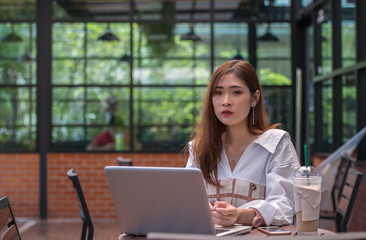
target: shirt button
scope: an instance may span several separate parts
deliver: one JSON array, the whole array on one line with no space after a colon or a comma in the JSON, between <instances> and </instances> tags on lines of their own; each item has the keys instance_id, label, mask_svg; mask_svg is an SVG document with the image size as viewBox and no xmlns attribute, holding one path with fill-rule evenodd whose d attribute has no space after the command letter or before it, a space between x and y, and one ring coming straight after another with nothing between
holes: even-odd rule
<instances>
[{"instance_id":1,"label":"shirt button","mask_svg":"<svg viewBox=\"0 0 366 240\"><path fill-rule=\"evenodd\" d=\"M254 183L251 187L251 190L254 190L252 191L256 190L256 185Z\"/></svg>"}]
</instances>

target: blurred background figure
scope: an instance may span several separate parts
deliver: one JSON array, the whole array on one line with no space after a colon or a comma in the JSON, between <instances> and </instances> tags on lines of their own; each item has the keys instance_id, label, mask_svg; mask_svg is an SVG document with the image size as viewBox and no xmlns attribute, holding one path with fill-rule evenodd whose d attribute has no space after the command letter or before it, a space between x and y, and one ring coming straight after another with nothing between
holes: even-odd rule
<instances>
[{"instance_id":1,"label":"blurred background figure","mask_svg":"<svg viewBox=\"0 0 366 240\"><path fill-rule=\"evenodd\" d=\"M116 117L112 116L109 121L108 124L108 129L103 131L97 135L87 147L86 149L89 151L113 151L116 149L115 146L115 136L117 132L117 130L115 124L115 118Z\"/></svg>"}]
</instances>

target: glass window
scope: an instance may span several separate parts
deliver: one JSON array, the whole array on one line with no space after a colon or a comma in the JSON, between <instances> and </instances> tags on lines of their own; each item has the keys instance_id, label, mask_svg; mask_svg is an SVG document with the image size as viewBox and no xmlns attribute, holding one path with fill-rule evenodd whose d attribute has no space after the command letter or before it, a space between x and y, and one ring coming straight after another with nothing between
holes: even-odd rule
<instances>
[{"instance_id":1,"label":"glass window","mask_svg":"<svg viewBox=\"0 0 366 240\"><path fill-rule=\"evenodd\" d=\"M209 24L197 24L193 25L185 24L170 25L154 24L141 24L135 26L134 35L134 65L133 78L134 84L141 85L155 84L164 85L174 85L181 84L186 85L207 84L210 76L209 67ZM182 36L187 36L188 32L190 37L198 36L201 40L182 39ZM162 29L166 29L164 34Z\"/></svg>"},{"instance_id":2,"label":"glass window","mask_svg":"<svg viewBox=\"0 0 366 240\"><path fill-rule=\"evenodd\" d=\"M329 80L328 81L324 81L320 84L322 84L322 110L323 108L322 117L322 122L321 127L322 137L320 145L320 146L325 149L317 149L321 152L331 152L332 150L333 138L333 110L332 97L333 99L332 90L332 82L333 81Z\"/></svg>"},{"instance_id":3,"label":"glass window","mask_svg":"<svg viewBox=\"0 0 366 240\"><path fill-rule=\"evenodd\" d=\"M199 113L206 87L194 88L179 87L169 88L150 88L144 87L134 89L134 130L136 135L144 150L151 151L167 150L174 151L181 151L187 142L195 124Z\"/></svg>"},{"instance_id":4,"label":"glass window","mask_svg":"<svg viewBox=\"0 0 366 240\"><path fill-rule=\"evenodd\" d=\"M35 86L36 80L36 71L34 43L36 36L35 29L35 25L31 23L0 23L0 121L0 151L34 151L36 148L36 125L37 121L36 112L36 90Z\"/></svg>"},{"instance_id":5,"label":"glass window","mask_svg":"<svg viewBox=\"0 0 366 240\"><path fill-rule=\"evenodd\" d=\"M263 24L257 24L257 31L258 47L257 51L258 61L258 68L260 72L263 69L268 69L264 71L266 71L280 74L284 77L280 81L275 83L271 82L270 84L284 85L290 85L292 81L288 81L291 77L291 43L290 45L291 31L290 24L286 23L265 23ZM270 78L261 84L268 84L270 83L266 81L270 81L278 81L277 78Z\"/></svg>"},{"instance_id":6,"label":"glass window","mask_svg":"<svg viewBox=\"0 0 366 240\"><path fill-rule=\"evenodd\" d=\"M248 25L245 23L214 23L215 52L214 50L215 58L215 69L223 63L231 59L239 59L248 60Z\"/></svg>"},{"instance_id":7,"label":"glass window","mask_svg":"<svg viewBox=\"0 0 366 240\"><path fill-rule=\"evenodd\" d=\"M322 18L321 25L321 55L322 62L321 60L322 66L319 70L320 75L321 74L325 74L331 72L333 68L332 59L332 25L330 7L330 3L328 2L324 8L320 10L318 14L318 18Z\"/></svg>"},{"instance_id":8,"label":"glass window","mask_svg":"<svg viewBox=\"0 0 366 240\"><path fill-rule=\"evenodd\" d=\"M291 95L291 71L290 26L288 23L274 23L266 24L257 24L257 33L258 45L257 54L258 58L257 65L257 69L258 76L263 87L263 91L266 107L272 123L282 123L284 128L292 134L292 117L290 113L292 108Z\"/></svg>"},{"instance_id":9,"label":"glass window","mask_svg":"<svg viewBox=\"0 0 366 240\"><path fill-rule=\"evenodd\" d=\"M342 133L343 137L342 141L345 142L355 135L357 132L357 108L356 95L357 97L356 90L356 78L354 74L352 74L343 76L342 81L343 85L342 90L343 99L342 104L342 123L343 129Z\"/></svg>"},{"instance_id":10,"label":"glass window","mask_svg":"<svg viewBox=\"0 0 366 240\"><path fill-rule=\"evenodd\" d=\"M18 1L12 0L10 1L1 1L0 4L0 20L4 20L8 21L15 20L35 20L36 16L36 0Z\"/></svg>"},{"instance_id":11,"label":"glass window","mask_svg":"<svg viewBox=\"0 0 366 240\"><path fill-rule=\"evenodd\" d=\"M342 1L342 66L344 67L352 65L356 62L356 37L355 16L355 6L354 2L346 1Z\"/></svg>"}]
</instances>

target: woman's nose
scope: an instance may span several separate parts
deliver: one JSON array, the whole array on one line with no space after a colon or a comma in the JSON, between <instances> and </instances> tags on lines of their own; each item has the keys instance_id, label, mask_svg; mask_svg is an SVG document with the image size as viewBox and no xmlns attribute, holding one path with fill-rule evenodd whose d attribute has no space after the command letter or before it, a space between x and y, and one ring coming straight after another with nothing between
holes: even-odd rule
<instances>
[{"instance_id":1,"label":"woman's nose","mask_svg":"<svg viewBox=\"0 0 366 240\"><path fill-rule=\"evenodd\" d=\"M222 105L225 106L231 106L232 103L230 98L229 94L226 94L223 96L223 100Z\"/></svg>"}]
</instances>

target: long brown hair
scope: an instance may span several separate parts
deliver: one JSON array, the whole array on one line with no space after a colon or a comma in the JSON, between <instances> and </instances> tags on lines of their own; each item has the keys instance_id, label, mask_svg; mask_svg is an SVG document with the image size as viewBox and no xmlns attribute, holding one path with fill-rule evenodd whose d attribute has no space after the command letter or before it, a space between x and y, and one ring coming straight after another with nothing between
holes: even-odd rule
<instances>
[{"instance_id":1,"label":"long brown hair","mask_svg":"<svg viewBox=\"0 0 366 240\"><path fill-rule=\"evenodd\" d=\"M218 81L225 75L229 73L233 73L244 82L249 89L252 96L258 89L260 93L259 99L255 107L254 116L255 122L253 127L252 121L247 121L248 127L250 133L258 135L271 128L275 128L277 125L270 126L270 123L266 113L263 101L263 96L261 86L256 71L248 62L240 60L232 60L223 64L216 69L211 78L207 89L201 112L201 119L192 134L192 146L196 161L203 174L204 178L208 183L219 186L217 179L217 168L218 164L221 159L221 153L223 144L221 136L226 130L226 126L218 120L214 112L214 108L212 102L212 98ZM253 111L249 111L248 119L252 119Z\"/></svg>"}]
</instances>

